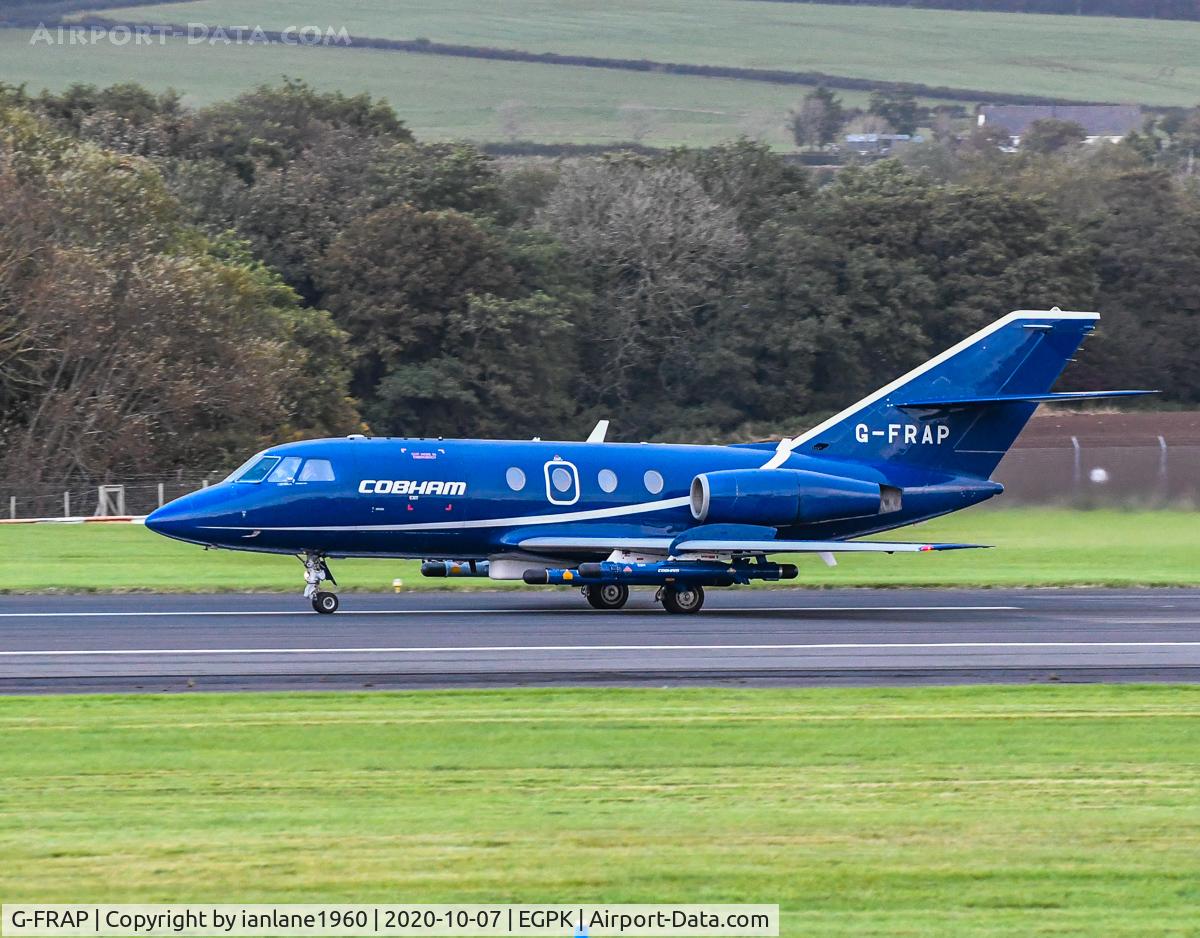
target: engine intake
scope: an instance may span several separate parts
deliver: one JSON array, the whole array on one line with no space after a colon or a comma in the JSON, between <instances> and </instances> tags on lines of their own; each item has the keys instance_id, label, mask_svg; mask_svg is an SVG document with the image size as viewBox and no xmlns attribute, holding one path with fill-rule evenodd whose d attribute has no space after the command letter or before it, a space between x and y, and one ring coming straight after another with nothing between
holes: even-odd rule
<instances>
[{"instance_id":1,"label":"engine intake","mask_svg":"<svg viewBox=\"0 0 1200 938\"><path fill-rule=\"evenodd\" d=\"M862 517L898 510L900 506L899 490L889 486L805 470L785 469L745 469L718 471L700 474L694 478L690 489L691 513L699 523L763 524L778 527Z\"/></svg>"}]
</instances>

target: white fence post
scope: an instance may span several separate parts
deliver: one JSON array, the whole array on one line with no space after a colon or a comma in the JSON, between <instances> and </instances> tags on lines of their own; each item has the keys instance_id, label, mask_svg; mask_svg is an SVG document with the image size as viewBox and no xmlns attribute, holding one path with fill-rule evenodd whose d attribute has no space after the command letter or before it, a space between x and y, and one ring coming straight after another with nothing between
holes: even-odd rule
<instances>
[{"instance_id":1,"label":"white fence post","mask_svg":"<svg viewBox=\"0 0 1200 938\"><path fill-rule=\"evenodd\" d=\"M10 496L9 504L10 512L10 519L16 519L16 496Z\"/></svg>"},{"instance_id":2,"label":"white fence post","mask_svg":"<svg viewBox=\"0 0 1200 938\"><path fill-rule=\"evenodd\" d=\"M164 482L159 482L157 486L157 503L160 508L165 504L164 493Z\"/></svg>"},{"instance_id":3,"label":"white fence post","mask_svg":"<svg viewBox=\"0 0 1200 938\"><path fill-rule=\"evenodd\" d=\"M1070 436L1073 449L1073 483L1077 495L1082 481L1081 456L1081 449L1077 436Z\"/></svg>"},{"instance_id":4,"label":"white fence post","mask_svg":"<svg viewBox=\"0 0 1200 938\"><path fill-rule=\"evenodd\" d=\"M64 491L63 496L63 517L65 518L70 517L70 491Z\"/></svg>"}]
</instances>

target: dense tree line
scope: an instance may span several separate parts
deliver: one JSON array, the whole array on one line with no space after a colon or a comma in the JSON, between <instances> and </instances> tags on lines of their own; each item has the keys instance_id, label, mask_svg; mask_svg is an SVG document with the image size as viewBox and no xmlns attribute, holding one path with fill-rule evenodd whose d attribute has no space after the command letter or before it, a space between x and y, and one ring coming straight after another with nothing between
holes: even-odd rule
<instances>
[{"instance_id":1,"label":"dense tree line","mask_svg":"<svg viewBox=\"0 0 1200 938\"><path fill-rule=\"evenodd\" d=\"M278 275L252 257L240 240L205 234L185 221L183 210L151 163L56 134L26 113L8 107L0 113L0 199L6 207L0 229L0 467L8 478L59 480L100 477L136 467L189 462L252 448L268 435L298 436L355 426L356 414L344 387L346 351L343 336L326 313L304 307Z\"/></svg>"},{"instance_id":2,"label":"dense tree line","mask_svg":"<svg viewBox=\"0 0 1200 938\"><path fill-rule=\"evenodd\" d=\"M391 107L369 97L322 93L291 81L200 110L131 85L30 96L15 88L0 93L0 430L4 444L0 473L57 482L179 465L226 465L266 441L360 429L383 434L578 437L603 415L624 439L733 439L798 430L1014 307L1100 308L1106 321L1067 378L1070 385L1162 387L1169 402L1200 402L1200 369L1189 347L1200 317L1200 206L1185 155L1200 123L1187 113L1116 146L1082 147L1063 131L1041 135L1055 145L1005 154L986 133L944 133L894 159L819 177L746 140L713 148L571 159L493 161L468 145L417 142Z\"/></svg>"}]
</instances>

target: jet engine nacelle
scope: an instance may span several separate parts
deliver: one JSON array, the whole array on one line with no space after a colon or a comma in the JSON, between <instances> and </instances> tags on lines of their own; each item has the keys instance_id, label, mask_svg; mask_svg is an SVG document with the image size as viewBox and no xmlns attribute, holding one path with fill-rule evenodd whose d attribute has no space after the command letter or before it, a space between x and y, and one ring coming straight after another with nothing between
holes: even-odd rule
<instances>
[{"instance_id":1,"label":"jet engine nacelle","mask_svg":"<svg viewBox=\"0 0 1200 938\"><path fill-rule=\"evenodd\" d=\"M697 521L707 523L760 524L779 527L867 516L898 509L899 491L889 486L805 470L783 469L742 469L716 471L697 475L692 482L690 493L692 515Z\"/></svg>"}]
</instances>

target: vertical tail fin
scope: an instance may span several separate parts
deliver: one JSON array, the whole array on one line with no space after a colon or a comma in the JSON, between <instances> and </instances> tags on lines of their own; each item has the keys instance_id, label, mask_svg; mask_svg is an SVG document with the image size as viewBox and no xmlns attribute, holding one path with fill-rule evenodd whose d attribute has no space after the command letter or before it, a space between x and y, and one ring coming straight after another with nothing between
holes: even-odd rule
<instances>
[{"instance_id":1,"label":"vertical tail fin","mask_svg":"<svg viewBox=\"0 0 1200 938\"><path fill-rule=\"evenodd\" d=\"M1053 311L1018 311L1007 315L796 438L783 441L766 467L781 466L792 452L987 478L1042 401L1115 396L1148 392L1087 392L1059 395L1049 391L1099 317L1098 313Z\"/></svg>"}]
</instances>

